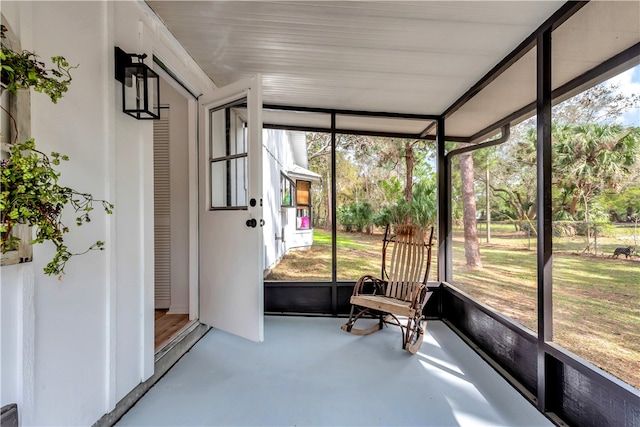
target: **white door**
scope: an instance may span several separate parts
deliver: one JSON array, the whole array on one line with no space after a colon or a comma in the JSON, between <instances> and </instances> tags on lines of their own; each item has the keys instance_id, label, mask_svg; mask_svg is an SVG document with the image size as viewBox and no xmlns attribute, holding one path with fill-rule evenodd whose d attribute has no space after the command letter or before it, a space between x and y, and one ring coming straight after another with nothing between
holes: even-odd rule
<instances>
[{"instance_id":1,"label":"white door","mask_svg":"<svg viewBox=\"0 0 640 427\"><path fill-rule=\"evenodd\" d=\"M200 304L200 322L260 343L263 339L263 264L262 205L262 120L261 77L258 75L252 78L236 82L200 98L199 200Z\"/></svg>"}]
</instances>

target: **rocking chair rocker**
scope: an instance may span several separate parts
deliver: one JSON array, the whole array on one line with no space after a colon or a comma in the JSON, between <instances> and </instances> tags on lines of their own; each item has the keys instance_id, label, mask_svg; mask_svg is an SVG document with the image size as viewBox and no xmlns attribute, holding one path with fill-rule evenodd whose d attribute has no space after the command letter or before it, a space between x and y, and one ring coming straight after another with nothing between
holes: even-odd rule
<instances>
[{"instance_id":1,"label":"rocking chair rocker","mask_svg":"<svg viewBox=\"0 0 640 427\"><path fill-rule=\"evenodd\" d=\"M370 275L363 275L357 282L350 300L352 305L349 320L341 328L345 331L358 335L367 335L382 329L385 324L400 326L403 339L403 348L413 354L417 352L422 343L426 327L422 311L431 294L426 286L430 268L433 231L433 227L430 228L428 240L425 242L425 230L419 226L407 225L398 225L395 235L390 235L390 226L386 229L383 241L382 256L382 269L380 279ZM357 320L367 315L378 317L378 323L367 329L357 329L353 327ZM402 318L406 318L403 323Z\"/></svg>"}]
</instances>

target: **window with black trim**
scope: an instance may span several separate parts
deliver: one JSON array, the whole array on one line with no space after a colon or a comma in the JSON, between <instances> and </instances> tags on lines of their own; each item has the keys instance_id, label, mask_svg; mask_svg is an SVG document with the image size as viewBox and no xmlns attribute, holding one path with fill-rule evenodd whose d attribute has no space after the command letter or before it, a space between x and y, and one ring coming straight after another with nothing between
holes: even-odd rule
<instances>
[{"instance_id":1,"label":"window with black trim","mask_svg":"<svg viewBox=\"0 0 640 427\"><path fill-rule=\"evenodd\" d=\"M296 183L296 219L297 229L311 229L312 218L311 215L311 181L297 180Z\"/></svg>"},{"instance_id":2,"label":"window with black trim","mask_svg":"<svg viewBox=\"0 0 640 427\"><path fill-rule=\"evenodd\" d=\"M280 187L281 197L281 207L292 207L296 206L294 202L295 198L296 187L294 183L290 178L285 175L281 173L281 183Z\"/></svg>"}]
</instances>

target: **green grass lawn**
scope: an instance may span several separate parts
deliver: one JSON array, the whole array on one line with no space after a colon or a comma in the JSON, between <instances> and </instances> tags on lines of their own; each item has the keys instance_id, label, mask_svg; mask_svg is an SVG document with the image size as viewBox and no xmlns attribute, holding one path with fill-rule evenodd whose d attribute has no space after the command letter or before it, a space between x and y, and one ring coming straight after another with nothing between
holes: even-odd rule
<instances>
[{"instance_id":1,"label":"green grass lawn","mask_svg":"<svg viewBox=\"0 0 640 427\"><path fill-rule=\"evenodd\" d=\"M601 256L581 254L585 241L580 237L554 239L555 250L553 267L554 289L553 297L554 341L576 354L640 389L640 259L636 255L632 260L608 258L608 254L625 239L629 239L629 230L614 230L609 237L600 237ZM522 232L516 232L512 225L492 226L491 245L480 239L483 269L474 269L464 266L464 251L461 231L454 229L453 266L454 284L479 300L535 332L537 323L536 270L536 241ZM331 280L331 233L314 229L314 244L310 249L290 251L265 280L326 281ZM338 259L338 280L355 280L363 274L379 273L382 234L370 235L340 232L337 237ZM435 250L430 279L435 279Z\"/></svg>"},{"instance_id":2,"label":"green grass lawn","mask_svg":"<svg viewBox=\"0 0 640 427\"><path fill-rule=\"evenodd\" d=\"M318 229L314 229L314 241L312 247L308 249L290 251L277 266L265 279L270 280L313 281L324 281L331 280L331 232ZM357 280L361 275L380 271L381 246L382 235L378 234L368 235L364 234L338 233L337 238L337 270L338 280Z\"/></svg>"},{"instance_id":3,"label":"green grass lawn","mask_svg":"<svg viewBox=\"0 0 640 427\"><path fill-rule=\"evenodd\" d=\"M556 253L553 259L553 315L554 341L569 350L640 389L640 262L574 254ZM481 247L483 269L472 269L464 266L464 249L461 241L454 245L454 284L481 301L533 331L537 328L536 253L532 251L486 247Z\"/></svg>"}]
</instances>

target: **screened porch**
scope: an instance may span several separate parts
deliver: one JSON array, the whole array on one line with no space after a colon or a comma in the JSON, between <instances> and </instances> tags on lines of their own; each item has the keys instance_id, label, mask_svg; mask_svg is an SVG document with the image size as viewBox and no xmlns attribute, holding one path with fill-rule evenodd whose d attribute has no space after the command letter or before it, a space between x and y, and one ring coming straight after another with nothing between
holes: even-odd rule
<instances>
[{"instance_id":1,"label":"screened porch","mask_svg":"<svg viewBox=\"0 0 640 427\"><path fill-rule=\"evenodd\" d=\"M472 394L456 403L440 401L431 412L428 392L434 377L425 378L410 389L418 394L419 412L394 422L389 418L365 418L361 424L428 424L430 412L446 425L484 424L529 425L533 419L573 425L610 425L633 426L640 424L640 393L625 374L614 375L558 343L560 300L553 297L559 280L552 267L557 250L554 230L552 139L553 107L640 64L640 7L637 2L550 2L292 3L214 2L210 4L151 1L146 2L219 86L258 72L264 74L263 128L323 133L329 137L326 219L330 222L330 268L322 280L264 280L264 313L283 317L267 317L267 325L307 324L313 332L322 325L349 348L328 369L344 374L331 383L346 388L335 403L331 385L324 391L299 390L293 383L284 385L299 402L292 418L271 409L269 383L255 385L262 390L245 409L247 418L214 418L221 414L205 413L202 423L259 424L252 416L260 412L266 424L358 424L366 403L349 405L350 396L362 397L360 383L376 382L385 365L373 360L352 384L340 366L343 361L378 355L381 338L341 336L336 318L346 315L355 278L344 279L339 271L337 158L340 135L359 135L426 141L433 147L437 192L437 252L430 287L434 294L424 312L433 322L422 355L410 360L398 353L397 368L423 369L436 377L452 375L455 382L468 372L464 361L451 360L453 368L434 361L434 351L486 360L475 368L488 369L486 375L498 374L513 386L503 397L482 403L485 377L469 384ZM529 184L535 190L530 203L538 207L528 227L537 231L529 249L536 270L527 274L534 285L534 295L528 295L529 327L513 319L507 308L521 301L517 292L501 307L489 304L455 283L465 281L456 265L453 176L459 156L508 142L516 125L532 119L534 174ZM137 406L155 408L171 395L171 384L162 382ZM184 363L221 334L213 330L166 376L191 375ZM539 413L506 414L498 401L523 398ZM261 351L247 343L241 352L247 364L256 364ZM161 419L139 417L135 408L121 424L160 423ZM631 290L623 304L632 311L640 303L638 292ZM294 357L295 340L272 352ZM314 408L320 402L333 402L340 407L331 419L333 408ZM458 409L474 398L481 405L470 410ZM491 280L498 286L511 278L498 275ZM383 336L383 349L396 355ZM302 361L313 358L313 352L301 357ZM414 375L400 383L413 383Z\"/></svg>"}]
</instances>

